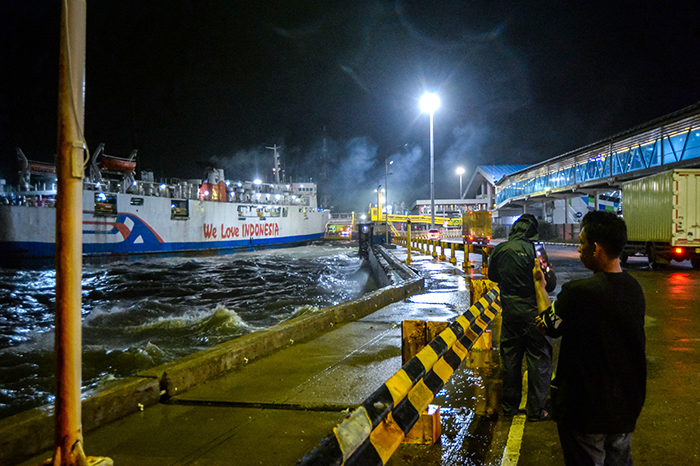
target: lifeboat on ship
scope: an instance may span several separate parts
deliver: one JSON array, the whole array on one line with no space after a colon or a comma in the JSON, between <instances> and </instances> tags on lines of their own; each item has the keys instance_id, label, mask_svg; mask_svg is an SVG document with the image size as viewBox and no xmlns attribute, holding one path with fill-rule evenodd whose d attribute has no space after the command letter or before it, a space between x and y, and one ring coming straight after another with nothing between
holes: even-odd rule
<instances>
[{"instance_id":1,"label":"lifeboat on ship","mask_svg":"<svg viewBox=\"0 0 700 466\"><path fill-rule=\"evenodd\" d=\"M128 158L119 157L108 155L104 152L104 142L98 146L98 147L93 157L93 164L99 164L99 167L93 167L98 169L102 172L117 174L134 174L136 171L136 160L137 150L133 151Z\"/></svg>"},{"instance_id":2,"label":"lifeboat on ship","mask_svg":"<svg viewBox=\"0 0 700 466\"><path fill-rule=\"evenodd\" d=\"M34 174L38 173L45 174L51 174L56 175L56 165L42 162L32 161L28 161L28 168L30 173Z\"/></svg>"},{"instance_id":3,"label":"lifeboat on ship","mask_svg":"<svg viewBox=\"0 0 700 466\"><path fill-rule=\"evenodd\" d=\"M136 170L136 160L137 150L133 151L128 158L111 156L104 153L104 143L101 143L91 157L89 172L90 180L94 183L99 182L106 174L108 178L119 178L126 181L125 187L132 184Z\"/></svg>"},{"instance_id":4,"label":"lifeboat on ship","mask_svg":"<svg viewBox=\"0 0 700 466\"><path fill-rule=\"evenodd\" d=\"M131 159L121 158L103 154L100 160L101 169L104 171L116 172L125 173L135 173L136 169L136 161Z\"/></svg>"},{"instance_id":5,"label":"lifeboat on ship","mask_svg":"<svg viewBox=\"0 0 700 466\"><path fill-rule=\"evenodd\" d=\"M20 148L16 148L17 158L17 163L19 171L28 174L33 174L56 175L56 165L49 163L30 160L26 157Z\"/></svg>"}]
</instances>

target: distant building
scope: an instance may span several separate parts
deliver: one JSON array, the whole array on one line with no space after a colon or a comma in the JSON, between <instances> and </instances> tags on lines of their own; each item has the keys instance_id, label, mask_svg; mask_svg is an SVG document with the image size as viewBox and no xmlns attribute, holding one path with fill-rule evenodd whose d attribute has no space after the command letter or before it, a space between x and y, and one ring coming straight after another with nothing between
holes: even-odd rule
<instances>
[{"instance_id":1,"label":"distant building","mask_svg":"<svg viewBox=\"0 0 700 466\"><path fill-rule=\"evenodd\" d=\"M528 165L479 165L476 169L467 183L460 199L434 199L436 214L456 217L469 210L493 210L495 206L495 183L504 176L511 174L528 167ZM430 215L431 201L427 200L417 200L411 210L412 214L419 214ZM494 222L498 217L502 220L511 217L517 218L522 212L518 209L510 209L506 208L499 212L494 211Z\"/></svg>"}]
</instances>

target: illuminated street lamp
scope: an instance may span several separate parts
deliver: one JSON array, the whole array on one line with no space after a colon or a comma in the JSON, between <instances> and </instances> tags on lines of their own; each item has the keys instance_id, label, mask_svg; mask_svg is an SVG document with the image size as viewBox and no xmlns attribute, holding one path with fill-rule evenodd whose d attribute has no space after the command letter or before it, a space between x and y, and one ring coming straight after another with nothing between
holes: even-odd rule
<instances>
[{"instance_id":1,"label":"illuminated street lamp","mask_svg":"<svg viewBox=\"0 0 700 466\"><path fill-rule=\"evenodd\" d=\"M459 176L459 181L460 191L459 189L460 197L458 198L463 199L462 184L462 177L465 172L465 169L461 167L456 168L456 172Z\"/></svg>"},{"instance_id":2,"label":"illuminated street lamp","mask_svg":"<svg viewBox=\"0 0 700 466\"><path fill-rule=\"evenodd\" d=\"M434 182L434 143L433 118L434 112L440 107L440 100L437 94L431 93L425 93L420 101L420 105L421 111L430 115L430 186L431 208L431 229L435 229Z\"/></svg>"},{"instance_id":3,"label":"illuminated street lamp","mask_svg":"<svg viewBox=\"0 0 700 466\"><path fill-rule=\"evenodd\" d=\"M388 176L392 174L389 170L388 166L394 163L388 159L393 155L395 155L392 150L385 158L385 196L384 202L386 206L388 206ZM387 207L386 221L386 239L385 237L386 244L389 244L389 234L388 219L389 211ZM395 149L402 148L400 149L405 150L408 144L404 144L393 148Z\"/></svg>"},{"instance_id":4,"label":"illuminated street lamp","mask_svg":"<svg viewBox=\"0 0 700 466\"><path fill-rule=\"evenodd\" d=\"M375 192L377 192L377 220L378 224L381 220L381 212L382 208L381 199L382 198L381 193L384 192L384 189L381 189L381 184L379 184L379 179L377 182L377 189L375 189Z\"/></svg>"}]
</instances>

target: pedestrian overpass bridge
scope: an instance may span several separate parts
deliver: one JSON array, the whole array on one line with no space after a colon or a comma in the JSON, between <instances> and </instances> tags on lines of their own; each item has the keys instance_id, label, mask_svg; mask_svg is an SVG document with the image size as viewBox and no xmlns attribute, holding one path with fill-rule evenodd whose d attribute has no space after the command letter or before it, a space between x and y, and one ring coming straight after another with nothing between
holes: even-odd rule
<instances>
[{"instance_id":1,"label":"pedestrian overpass bridge","mask_svg":"<svg viewBox=\"0 0 700 466\"><path fill-rule=\"evenodd\" d=\"M624 182L676 168L700 167L700 102L691 106L589 145L542 162L502 178L496 185L496 209L521 208L525 211L530 204L547 202L552 199L565 199L584 194L596 195L620 189Z\"/></svg>"}]
</instances>

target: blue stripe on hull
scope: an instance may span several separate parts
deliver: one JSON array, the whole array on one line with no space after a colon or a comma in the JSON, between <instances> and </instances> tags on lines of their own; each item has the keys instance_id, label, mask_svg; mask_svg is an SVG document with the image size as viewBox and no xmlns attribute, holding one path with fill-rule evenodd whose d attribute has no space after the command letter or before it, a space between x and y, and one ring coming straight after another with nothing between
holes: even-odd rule
<instances>
[{"instance_id":1,"label":"blue stripe on hull","mask_svg":"<svg viewBox=\"0 0 700 466\"><path fill-rule=\"evenodd\" d=\"M297 245L317 239L323 238L323 233L301 235L286 237L260 238L230 241L220 241L169 243L151 242L139 244L111 243L83 243L83 254L86 258L116 256L123 258L134 256L152 256L205 255L220 255L243 251ZM32 261L53 261L55 254L55 243L22 242L0 243L0 266L19 267L33 267Z\"/></svg>"}]
</instances>

